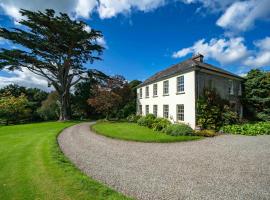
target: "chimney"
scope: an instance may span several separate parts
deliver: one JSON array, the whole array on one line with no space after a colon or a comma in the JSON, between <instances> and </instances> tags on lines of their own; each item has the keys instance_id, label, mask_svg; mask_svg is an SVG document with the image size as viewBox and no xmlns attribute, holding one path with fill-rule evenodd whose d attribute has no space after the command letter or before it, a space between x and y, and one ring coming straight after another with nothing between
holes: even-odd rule
<instances>
[{"instance_id":1,"label":"chimney","mask_svg":"<svg viewBox=\"0 0 270 200\"><path fill-rule=\"evenodd\" d=\"M192 56L192 60L198 61L199 62L203 62L203 60L204 56L198 53L198 54Z\"/></svg>"}]
</instances>

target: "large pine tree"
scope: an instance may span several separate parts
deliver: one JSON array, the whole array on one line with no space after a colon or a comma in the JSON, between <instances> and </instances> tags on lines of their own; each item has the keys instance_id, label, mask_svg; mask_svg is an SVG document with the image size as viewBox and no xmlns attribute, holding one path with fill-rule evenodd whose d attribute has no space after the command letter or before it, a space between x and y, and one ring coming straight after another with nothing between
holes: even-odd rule
<instances>
[{"instance_id":1,"label":"large pine tree","mask_svg":"<svg viewBox=\"0 0 270 200\"><path fill-rule=\"evenodd\" d=\"M92 63L95 60L100 59L100 55L104 48L97 43L97 39L103 36L101 32L91 29L91 31L85 31L86 24L82 21L72 20L67 14L63 13L56 15L55 11L51 9L48 9L44 12L35 12L27 10L19 10L23 17L23 20L19 22L22 26L19 28L7 29L0 26L0 37L4 38L24 47L25 48L11 49L6 49L2 48L0 51L0 69L16 70L25 68L36 74L46 78L49 84L53 86L60 96L61 109L60 107L60 120L69 120L71 115L70 104L70 88L74 85L79 82L83 75L87 70L83 65L88 62Z\"/></svg>"}]
</instances>

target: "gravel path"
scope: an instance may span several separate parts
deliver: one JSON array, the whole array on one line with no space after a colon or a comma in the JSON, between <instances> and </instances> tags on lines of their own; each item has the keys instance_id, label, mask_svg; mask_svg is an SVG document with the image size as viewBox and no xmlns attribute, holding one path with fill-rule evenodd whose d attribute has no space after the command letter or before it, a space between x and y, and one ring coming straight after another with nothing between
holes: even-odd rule
<instances>
[{"instance_id":1,"label":"gravel path","mask_svg":"<svg viewBox=\"0 0 270 200\"><path fill-rule=\"evenodd\" d=\"M90 132L89 127L90 123L83 123L64 130L60 135L58 139L61 148L65 155L69 157L76 165L80 169L90 176L129 196L139 199L146 200L152 200L167 199L169 200L180 199L270 199L270 136L239 136L225 135L198 141L163 144L159 143L145 143L121 141L108 138Z\"/></svg>"}]
</instances>

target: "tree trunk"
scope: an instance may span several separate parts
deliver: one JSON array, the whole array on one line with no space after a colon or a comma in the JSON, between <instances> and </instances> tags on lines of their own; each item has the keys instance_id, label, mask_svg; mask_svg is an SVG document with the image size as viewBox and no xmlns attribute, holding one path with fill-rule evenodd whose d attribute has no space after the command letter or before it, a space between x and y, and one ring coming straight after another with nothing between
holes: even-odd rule
<instances>
[{"instance_id":1,"label":"tree trunk","mask_svg":"<svg viewBox=\"0 0 270 200\"><path fill-rule=\"evenodd\" d=\"M59 121L63 121L70 120L71 118L71 114L70 110L71 112L70 105L70 97L69 92L69 91L62 94L59 93L60 99L60 110Z\"/></svg>"}]
</instances>

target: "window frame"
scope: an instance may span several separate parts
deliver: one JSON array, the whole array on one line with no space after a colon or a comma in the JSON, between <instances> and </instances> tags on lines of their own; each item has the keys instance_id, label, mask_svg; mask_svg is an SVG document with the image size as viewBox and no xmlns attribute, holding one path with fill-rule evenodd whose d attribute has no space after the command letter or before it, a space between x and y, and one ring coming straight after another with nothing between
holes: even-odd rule
<instances>
[{"instance_id":1,"label":"window frame","mask_svg":"<svg viewBox=\"0 0 270 200\"><path fill-rule=\"evenodd\" d=\"M229 95L234 95L234 84L233 80L229 80L229 92L228 90Z\"/></svg>"},{"instance_id":2,"label":"window frame","mask_svg":"<svg viewBox=\"0 0 270 200\"><path fill-rule=\"evenodd\" d=\"M139 115L142 115L142 105L139 105Z\"/></svg>"},{"instance_id":3,"label":"window frame","mask_svg":"<svg viewBox=\"0 0 270 200\"><path fill-rule=\"evenodd\" d=\"M177 104L176 107L176 120L179 121L183 122L185 119L185 108L184 104Z\"/></svg>"},{"instance_id":4,"label":"window frame","mask_svg":"<svg viewBox=\"0 0 270 200\"><path fill-rule=\"evenodd\" d=\"M153 116L154 114L157 118L158 112L158 105L154 104L156 105L153 105Z\"/></svg>"},{"instance_id":5,"label":"window frame","mask_svg":"<svg viewBox=\"0 0 270 200\"><path fill-rule=\"evenodd\" d=\"M164 118L168 119L169 117L169 105L168 104L164 104L163 107L163 118ZM167 117L165 115L165 107L167 107L167 112L166 110L167 115L166 113Z\"/></svg>"},{"instance_id":6,"label":"window frame","mask_svg":"<svg viewBox=\"0 0 270 200\"><path fill-rule=\"evenodd\" d=\"M154 85L153 83L153 97L157 97L158 95L158 86L156 82Z\"/></svg>"},{"instance_id":7,"label":"window frame","mask_svg":"<svg viewBox=\"0 0 270 200\"><path fill-rule=\"evenodd\" d=\"M177 94L180 94L185 92L185 80L184 75L180 75L182 76L178 76L176 80L176 88Z\"/></svg>"},{"instance_id":8,"label":"window frame","mask_svg":"<svg viewBox=\"0 0 270 200\"><path fill-rule=\"evenodd\" d=\"M165 80L164 82L163 80L163 96L168 96L169 94L169 80ZM167 93L165 93L165 89L167 88ZM165 87L166 86L168 87Z\"/></svg>"},{"instance_id":9,"label":"window frame","mask_svg":"<svg viewBox=\"0 0 270 200\"><path fill-rule=\"evenodd\" d=\"M142 99L142 88L140 88L139 91L139 98Z\"/></svg>"},{"instance_id":10,"label":"window frame","mask_svg":"<svg viewBox=\"0 0 270 200\"><path fill-rule=\"evenodd\" d=\"M148 115L149 113L149 105L145 105L145 115Z\"/></svg>"},{"instance_id":11,"label":"window frame","mask_svg":"<svg viewBox=\"0 0 270 200\"><path fill-rule=\"evenodd\" d=\"M146 86L145 89L145 98L149 98L149 86Z\"/></svg>"}]
</instances>

